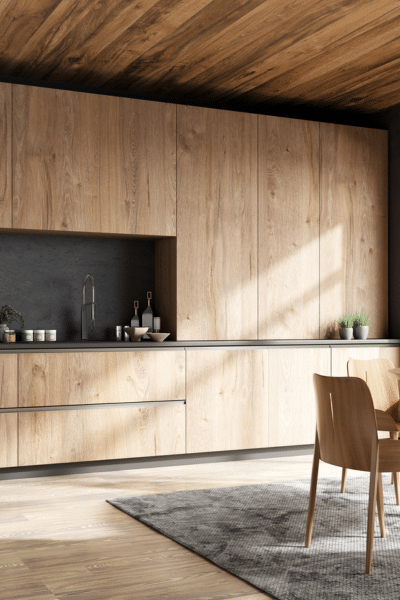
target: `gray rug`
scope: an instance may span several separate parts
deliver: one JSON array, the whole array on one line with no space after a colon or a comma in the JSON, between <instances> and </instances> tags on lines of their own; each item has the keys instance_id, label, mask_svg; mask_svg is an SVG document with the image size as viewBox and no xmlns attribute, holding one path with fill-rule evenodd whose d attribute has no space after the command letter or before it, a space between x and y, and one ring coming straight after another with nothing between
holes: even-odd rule
<instances>
[{"instance_id":1,"label":"gray rug","mask_svg":"<svg viewBox=\"0 0 400 600\"><path fill-rule=\"evenodd\" d=\"M376 518L372 571L372 575L364 575L365 561L368 491L369 475L358 477L348 477L346 494L340 494L340 480L322 479L318 482L316 508L311 549L304 548L309 490L309 481L303 481L192 491L113 499L109 503L228 571L280 600L328 600L337 599L400 600L400 507L396 507L393 487L390 483L390 475L384 475L383 483L385 504L386 538L380 538L379 524Z\"/></svg>"}]
</instances>

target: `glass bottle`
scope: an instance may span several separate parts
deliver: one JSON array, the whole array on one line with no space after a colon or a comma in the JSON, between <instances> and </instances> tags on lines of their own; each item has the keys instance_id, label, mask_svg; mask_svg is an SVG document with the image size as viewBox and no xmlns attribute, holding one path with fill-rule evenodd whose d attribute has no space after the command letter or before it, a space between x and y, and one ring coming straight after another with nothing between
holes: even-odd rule
<instances>
[{"instance_id":1,"label":"glass bottle","mask_svg":"<svg viewBox=\"0 0 400 600\"><path fill-rule=\"evenodd\" d=\"M131 327L139 327L140 325L140 323L138 313L139 303L138 301L134 301L134 305L135 313L131 320Z\"/></svg>"},{"instance_id":2,"label":"glass bottle","mask_svg":"<svg viewBox=\"0 0 400 600\"><path fill-rule=\"evenodd\" d=\"M147 292L147 295L148 305L142 314L142 327L148 327L148 332L152 332L153 330L153 311L150 304L152 297L152 292ZM149 337L146 333L143 337L145 339L149 339Z\"/></svg>"}]
</instances>

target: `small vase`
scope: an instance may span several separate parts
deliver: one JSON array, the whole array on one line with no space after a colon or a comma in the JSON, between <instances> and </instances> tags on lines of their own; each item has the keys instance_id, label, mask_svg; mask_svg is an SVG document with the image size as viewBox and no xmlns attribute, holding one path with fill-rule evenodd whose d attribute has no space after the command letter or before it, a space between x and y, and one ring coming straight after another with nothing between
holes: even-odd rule
<instances>
[{"instance_id":1,"label":"small vase","mask_svg":"<svg viewBox=\"0 0 400 600\"><path fill-rule=\"evenodd\" d=\"M4 342L3 341L4 332L9 330L9 328L8 324L4 323L6 324L0 324L0 342Z\"/></svg>"},{"instance_id":2,"label":"small vase","mask_svg":"<svg viewBox=\"0 0 400 600\"><path fill-rule=\"evenodd\" d=\"M359 326L355 328L354 338L357 339L367 339L368 336L369 326Z\"/></svg>"},{"instance_id":3,"label":"small vase","mask_svg":"<svg viewBox=\"0 0 400 600\"><path fill-rule=\"evenodd\" d=\"M353 335L353 328L340 328L339 330L340 338L346 340L351 340Z\"/></svg>"}]
</instances>

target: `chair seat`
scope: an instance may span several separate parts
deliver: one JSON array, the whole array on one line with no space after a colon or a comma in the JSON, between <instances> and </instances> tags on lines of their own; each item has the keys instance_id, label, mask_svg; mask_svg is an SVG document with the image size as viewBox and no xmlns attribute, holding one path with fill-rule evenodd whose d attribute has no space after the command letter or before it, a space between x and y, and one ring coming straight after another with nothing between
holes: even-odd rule
<instances>
[{"instance_id":1,"label":"chair seat","mask_svg":"<svg viewBox=\"0 0 400 600\"><path fill-rule=\"evenodd\" d=\"M377 426L378 431L386 431L393 432L400 431L400 422L394 420L390 414L386 412L381 410L375 409L375 413Z\"/></svg>"}]
</instances>

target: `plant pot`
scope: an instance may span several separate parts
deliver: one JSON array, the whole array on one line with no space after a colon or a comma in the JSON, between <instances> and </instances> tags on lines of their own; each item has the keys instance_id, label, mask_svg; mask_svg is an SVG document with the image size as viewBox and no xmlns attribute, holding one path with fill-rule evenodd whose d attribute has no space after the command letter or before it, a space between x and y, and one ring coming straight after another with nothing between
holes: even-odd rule
<instances>
[{"instance_id":1,"label":"plant pot","mask_svg":"<svg viewBox=\"0 0 400 600\"><path fill-rule=\"evenodd\" d=\"M367 339L368 336L369 326L359 326L355 328L354 337L356 339Z\"/></svg>"},{"instance_id":2,"label":"plant pot","mask_svg":"<svg viewBox=\"0 0 400 600\"><path fill-rule=\"evenodd\" d=\"M4 332L9 330L9 328L8 324L4 323L6 324L0 324L0 342L4 342L3 341Z\"/></svg>"},{"instance_id":3,"label":"plant pot","mask_svg":"<svg viewBox=\"0 0 400 600\"><path fill-rule=\"evenodd\" d=\"M340 338L346 340L351 340L353 335L353 328L340 328L339 330Z\"/></svg>"}]
</instances>

